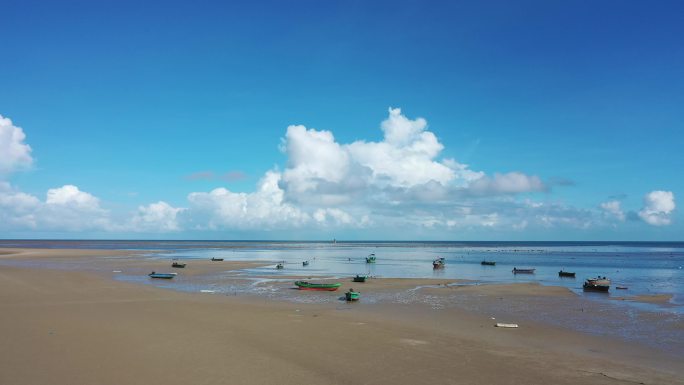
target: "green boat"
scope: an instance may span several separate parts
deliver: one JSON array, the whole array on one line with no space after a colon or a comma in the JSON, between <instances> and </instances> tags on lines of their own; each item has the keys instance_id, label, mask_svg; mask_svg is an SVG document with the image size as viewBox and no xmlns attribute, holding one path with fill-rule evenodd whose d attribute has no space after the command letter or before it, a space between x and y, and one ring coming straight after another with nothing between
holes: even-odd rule
<instances>
[{"instance_id":1,"label":"green boat","mask_svg":"<svg viewBox=\"0 0 684 385\"><path fill-rule=\"evenodd\" d=\"M367 276L356 275L353 279L353 282L360 282L362 283L366 281L367 277Z\"/></svg>"},{"instance_id":2,"label":"green boat","mask_svg":"<svg viewBox=\"0 0 684 385\"><path fill-rule=\"evenodd\" d=\"M360 298L360 293L358 292L353 291L353 289L350 289L349 291L345 293L346 300L349 301L358 301Z\"/></svg>"},{"instance_id":3,"label":"green boat","mask_svg":"<svg viewBox=\"0 0 684 385\"><path fill-rule=\"evenodd\" d=\"M295 285L301 290L307 290L330 291L335 291L343 284L339 283L314 283L306 281L295 281Z\"/></svg>"},{"instance_id":4,"label":"green boat","mask_svg":"<svg viewBox=\"0 0 684 385\"><path fill-rule=\"evenodd\" d=\"M366 259L366 263L374 263L376 262L376 258L374 253L371 253Z\"/></svg>"}]
</instances>

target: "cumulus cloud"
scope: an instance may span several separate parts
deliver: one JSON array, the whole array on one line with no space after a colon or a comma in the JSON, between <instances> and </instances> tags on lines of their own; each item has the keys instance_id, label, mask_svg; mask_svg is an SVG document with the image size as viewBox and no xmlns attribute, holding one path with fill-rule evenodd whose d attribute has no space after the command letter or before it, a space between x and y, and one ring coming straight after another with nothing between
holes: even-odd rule
<instances>
[{"instance_id":1,"label":"cumulus cloud","mask_svg":"<svg viewBox=\"0 0 684 385\"><path fill-rule=\"evenodd\" d=\"M132 226L132 230L143 232L171 232L181 230L178 219L178 214L186 209L180 208L176 208L163 201L156 202L145 206L139 206L138 209L131 222Z\"/></svg>"},{"instance_id":2,"label":"cumulus cloud","mask_svg":"<svg viewBox=\"0 0 684 385\"><path fill-rule=\"evenodd\" d=\"M257 191L252 193L236 193L223 188L217 188L208 193L196 192L189 194L188 199L192 216L191 222L197 228L217 229L222 228L251 229L268 229L294 227L298 227L309 221L309 215L293 205L284 202L284 192L279 186L281 174L269 170L259 183Z\"/></svg>"},{"instance_id":3,"label":"cumulus cloud","mask_svg":"<svg viewBox=\"0 0 684 385\"><path fill-rule=\"evenodd\" d=\"M617 219L620 221L624 221L627 217L621 207L621 202L617 200L612 200L610 201L604 202L600 204L601 209L608 215Z\"/></svg>"},{"instance_id":4,"label":"cumulus cloud","mask_svg":"<svg viewBox=\"0 0 684 385\"><path fill-rule=\"evenodd\" d=\"M648 224L655 226L665 226L671 224L671 213L676 209L674 194L670 191L658 191L652 191L644 196L644 206L638 213L639 217Z\"/></svg>"},{"instance_id":5,"label":"cumulus cloud","mask_svg":"<svg viewBox=\"0 0 684 385\"><path fill-rule=\"evenodd\" d=\"M28 144L24 143L26 137L21 127L14 126L11 120L0 115L0 175L12 172L16 170L29 167L33 161L31 154L31 148Z\"/></svg>"}]
</instances>

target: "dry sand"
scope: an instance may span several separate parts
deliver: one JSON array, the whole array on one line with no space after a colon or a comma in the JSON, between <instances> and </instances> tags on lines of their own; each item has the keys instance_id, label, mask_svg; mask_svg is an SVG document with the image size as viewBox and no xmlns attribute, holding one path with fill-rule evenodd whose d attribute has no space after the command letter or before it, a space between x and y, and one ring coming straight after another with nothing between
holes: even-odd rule
<instances>
[{"instance_id":1,"label":"dry sand","mask_svg":"<svg viewBox=\"0 0 684 385\"><path fill-rule=\"evenodd\" d=\"M541 325L521 325L521 329L505 330L495 328L489 318L456 310L433 311L423 306L381 304L373 307L333 304L311 305L273 302L265 299L185 293L116 281L102 273L0 266L0 384L14 385L143 384L161 383L168 384L448 384L684 384L684 371L676 359L637 345ZM32 251L21 254L18 258L42 256L54 260L117 254L123 259L107 259L104 263L130 268L135 262L128 252L77 250ZM415 282L376 280L377 289L389 290L389 286L415 285ZM501 289L484 287L452 287L437 290L480 290L496 292ZM518 295L541 290L535 287L522 287ZM17 258L15 254L1 258Z\"/></svg>"}]
</instances>

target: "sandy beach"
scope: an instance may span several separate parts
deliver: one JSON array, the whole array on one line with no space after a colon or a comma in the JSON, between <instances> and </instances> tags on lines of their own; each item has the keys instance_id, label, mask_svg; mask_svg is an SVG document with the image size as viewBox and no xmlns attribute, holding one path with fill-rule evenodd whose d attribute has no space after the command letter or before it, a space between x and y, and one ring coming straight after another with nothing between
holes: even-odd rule
<instances>
[{"instance_id":1,"label":"sandy beach","mask_svg":"<svg viewBox=\"0 0 684 385\"><path fill-rule=\"evenodd\" d=\"M168 261L141 261L129 251L107 250L2 249L0 258L38 261L37 267L0 266L0 384L187 384L517 384L684 384L684 369L677 357L630 342L586 334L541 323L524 322L518 329L497 329L489 316L452 308L436 311L423 304L377 304L369 307L340 302L315 304L280 302L258 297L181 292L111 279L116 268L144 271L168 267ZM362 287L364 291L397 291L427 285L422 289L435 295L462 290L480 294L485 302L502 296L562 298L570 294L566 289L527 284L460 286L458 281L377 279ZM53 268L58 264L72 264L102 256L96 261L102 268L96 271ZM215 270L218 262L196 261L183 275L202 275ZM241 269L255 265L249 262L220 262L221 269ZM50 261L49 268L40 267L40 260Z\"/></svg>"}]
</instances>

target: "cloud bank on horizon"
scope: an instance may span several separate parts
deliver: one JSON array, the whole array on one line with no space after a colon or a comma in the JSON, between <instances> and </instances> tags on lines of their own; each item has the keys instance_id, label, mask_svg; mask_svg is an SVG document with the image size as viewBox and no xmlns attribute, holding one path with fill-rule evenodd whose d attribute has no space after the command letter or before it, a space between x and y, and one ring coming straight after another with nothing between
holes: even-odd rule
<instances>
[{"instance_id":1,"label":"cloud bank on horizon","mask_svg":"<svg viewBox=\"0 0 684 385\"><path fill-rule=\"evenodd\" d=\"M584 208L538 199L538 194L551 195L553 182L545 182L537 176L518 171L488 175L454 159L441 157L444 147L423 118L409 119L397 108L390 108L388 117L381 124L383 139L377 142L361 140L350 143L338 143L332 132L294 125L288 127L280 147L287 160L283 170L274 169L266 171L253 192L245 193L219 188L206 192L189 192L186 207L174 207L163 200L140 206L132 213L115 213L104 207L98 198L69 184L49 189L44 199L22 192L8 182L10 174L31 168L34 160L23 129L14 125L10 119L0 115L0 231L75 231L162 233L187 231L268 230L301 230L318 231L334 229L406 229L417 228L436 229L446 232L475 227L522 231L533 228L566 227L580 229L615 226L628 220L637 220L651 226L669 226L676 207L674 192L655 190L645 193L643 205L638 211L625 211L620 200L597 202L595 207ZM204 172L199 172L192 178L216 178Z\"/></svg>"}]
</instances>

